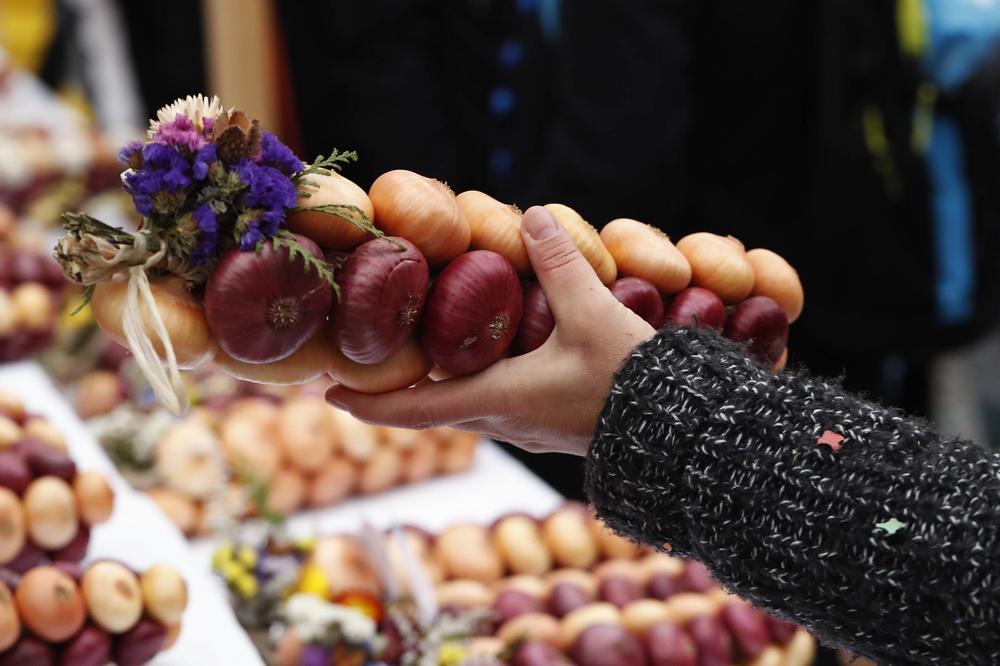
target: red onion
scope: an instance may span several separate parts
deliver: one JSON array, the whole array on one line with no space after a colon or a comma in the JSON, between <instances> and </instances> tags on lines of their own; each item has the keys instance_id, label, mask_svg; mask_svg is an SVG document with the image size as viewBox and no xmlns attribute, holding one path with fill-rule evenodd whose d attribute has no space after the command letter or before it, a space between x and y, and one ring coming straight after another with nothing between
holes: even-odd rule
<instances>
[{"instance_id":1,"label":"red onion","mask_svg":"<svg viewBox=\"0 0 1000 666\"><path fill-rule=\"evenodd\" d=\"M540 602L534 597L520 590L511 588L501 591L495 598L492 609L497 623L501 625L513 618L526 613L535 613L543 611Z\"/></svg>"},{"instance_id":2,"label":"red onion","mask_svg":"<svg viewBox=\"0 0 1000 666\"><path fill-rule=\"evenodd\" d=\"M45 559L45 553L37 546L33 544L30 540L26 540L21 550L13 560L3 565L5 567L21 575L33 568Z\"/></svg>"},{"instance_id":3,"label":"red onion","mask_svg":"<svg viewBox=\"0 0 1000 666\"><path fill-rule=\"evenodd\" d=\"M764 615L752 607L739 603L728 603L722 608L721 617L732 635L736 646L744 659L752 659L758 656L768 645L770 641L770 634L768 625Z\"/></svg>"},{"instance_id":4,"label":"red onion","mask_svg":"<svg viewBox=\"0 0 1000 666\"><path fill-rule=\"evenodd\" d=\"M717 586L709 571L702 563L694 561L688 561L676 580L679 592L694 592L705 593Z\"/></svg>"},{"instance_id":5,"label":"red onion","mask_svg":"<svg viewBox=\"0 0 1000 666\"><path fill-rule=\"evenodd\" d=\"M166 631L162 625L147 617L143 617L130 629L117 637L114 643L113 652L114 661L117 666L140 666L151 660L161 649L166 639Z\"/></svg>"},{"instance_id":6,"label":"red onion","mask_svg":"<svg viewBox=\"0 0 1000 666\"><path fill-rule=\"evenodd\" d=\"M402 347L416 329L426 298L429 280L429 270L425 258L412 243L400 238L390 240L376 239L366 242L353 252L336 275L342 296L332 318L332 329L338 346L344 355L357 363L374 364L386 360ZM396 243L402 243L406 249L401 249Z\"/></svg>"},{"instance_id":7,"label":"red onion","mask_svg":"<svg viewBox=\"0 0 1000 666\"><path fill-rule=\"evenodd\" d=\"M577 639L572 649L573 660L581 666L646 666L648 662L641 643L622 627L612 624L594 624L583 631Z\"/></svg>"},{"instance_id":8,"label":"red onion","mask_svg":"<svg viewBox=\"0 0 1000 666\"><path fill-rule=\"evenodd\" d=\"M333 301L333 291L329 283L306 265L302 257L291 258L289 249L283 245L276 251L270 243L264 243L261 253L233 248L224 255L208 280L205 292L205 313L208 325L220 346L230 356L246 363L268 363L286 358L296 351L313 336L329 314ZM323 255L318 246L306 237L295 236L299 245L317 259L322 259Z\"/></svg>"},{"instance_id":9,"label":"red onion","mask_svg":"<svg viewBox=\"0 0 1000 666\"><path fill-rule=\"evenodd\" d=\"M729 666L732 662L732 640L728 631L721 621L715 616L702 616L694 617L687 628L699 654L699 666Z\"/></svg>"},{"instance_id":10,"label":"red onion","mask_svg":"<svg viewBox=\"0 0 1000 666\"><path fill-rule=\"evenodd\" d=\"M427 300L422 327L422 345L430 360L443 370L455 374L467 374L481 370L499 359L510 345L521 321L523 302L522 289L516 272L508 260L491 251L478 250L461 255L450 263L436 279Z\"/></svg>"},{"instance_id":11,"label":"red onion","mask_svg":"<svg viewBox=\"0 0 1000 666\"><path fill-rule=\"evenodd\" d=\"M579 586L569 582L560 582L553 586L549 595L548 604L551 613L557 617L561 618L571 612L593 601L592 596Z\"/></svg>"},{"instance_id":12,"label":"red onion","mask_svg":"<svg viewBox=\"0 0 1000 666\"><path fill-rule=\"evenodd\" d=\"M697 650L691 638L682 629L672 622L663 620L650 626L645 637L645 645L649 658L650 666L697 666Z\"/></svg>"},{"instance_id":13,"label":"red onion","mask_svg":"<svg viewBox=\"0 0 1000 666\"><path fill-rule=\"evenodd\" d=\"M77 534L73 538L68 544L50 554L52 561L79 562L85 558L89 544L90 530L86 525L80 524Z\"/></svg>"},{"instance_id":14,"label":"red onion","mask_svg":"<svg viewBox=\"0 0 1000 666\"><path fill-rule=\"evenodd\" d=\"M109 633L91 623L83 627L80 632L63 647L60 654L58 666L104 666L108 661L111 655L112 642Z\"/></svg>"},{"instance_id":15,"label":"red onion","mask_svg":"<svg viewBox=\"0 0 1000 666\"><path fill-rule=\"evenodd\" d=\"M33 636L26 634L20 638L16 644L0 655L0 666L52 666L56 663L53 648L45 642Z\"/></svg>"},{"instance_id":16,"label":"red onion","mask_svg":"<svg viewBox=\"0 0 1000 666\"><path fill-rule=\"evenodd\" d=\"M788 622L769 615L767 619L771 635L776 643L783 644L788 643L799 629L794 623Z\"/></svg>"},{"instance_id":17,"label":"red onion","mask_svg":"<svg viewBox=\"0 0 1000 666\"><path fill-rule=\"evenodd\" d=\"M517 355L528 353L538 348L548 339L555 327L554 318L547 302L544 292L538 283L534 283L525 288L523 300L523 312L520 325L511 350Z\"/></svg>"},{"instance_id":18,"label":"red onion","mask_svg":"<svg viewBox=\"0 0 1000 666\"><path fill-rule=\"evenodd\" d=\"M647 593L650 598L664 600L671 596L679 591L676 579L668 573L664 572L660 572L652 575L647 584Z\"/></svg>"},{"instance_id":19,"label":"red onion","mask_svg":"<svg viewBox=\"0 0 1000 666\"><path fill-rule=\"evenodd\" d=\"M610 287L611 292L619 301L646 321L655 329L659 329L664 323L664 307L662 298L656 287L650 281L636 277L626 277L616 280Z\"/></svg>"},{"instance_id":20,"label":"red onion","mask_svg":"<svg viewBox=\"0 0 1000 666\"><path fill-rule=\"evenodd\" d=\"M718 333L722 331L726 320L726 313L725 306L721 298L710 290L700 287L690 287L679 293L673 300L667 310L665 317L666 321L676 326L702 326L715 329Z\"/></svg>"},{"instance_id":21,"label":"red onion","mask_svg":"<svg viewBox=\"0 0 1000 666\"><path fill-rule=\"evenodd\" d=\"M724 332L724 336L747 345L751 355L771 366L780 358L787 345L789 326L787 316L782 308L772 299L762 296L757 296L748 299L742 303L729 315Z\"/></svg>"},{"instance_id":22,"label":"red onion","mask_svg":"<svg viewBox=\"0 0 1000 666\"><path fill-rule=\"evenodd\" d=\"M642 598L642 593L639 587L633 579L623 576L613 576L609 575L600 581L598 592L599 597L603 600L621 608L632 602Z\"/></svg>"},{"instance_id":23,"label":"red onion","mask_svg":"<svg viewBox=\"0 0 1000 666\"><path fill-rule=\"evenodd\" d=\"M23 493L33 478L31 471L23 456L17 451L8 449L0 452L0 486L7 488L19 495Z\"/></svg>"}]
</instances>

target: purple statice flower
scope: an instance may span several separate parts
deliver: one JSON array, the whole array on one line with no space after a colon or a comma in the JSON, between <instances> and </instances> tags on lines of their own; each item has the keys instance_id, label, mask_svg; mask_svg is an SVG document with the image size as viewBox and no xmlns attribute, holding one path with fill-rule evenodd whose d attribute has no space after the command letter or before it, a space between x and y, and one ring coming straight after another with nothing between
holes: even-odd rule
<instances>
[{"instance_id":1,"label":"purple statice flower","mask_svg":"<svg viewBox=\"0 0 1000 666\"><path fill-rule=\"evenodd\" d=\"M252 230L256 239L251 242L245 239L240 245L254 245L260 237L271 237L277 233L285 219L288 209L294 208L297 202L297 191L289 177L274 167L257 164L244 158L235 167L240 180L247 188L241 202L244 209L261 209L261 215L254 223Z\"/></svg>"},{"instance_id":2,"label":"purple statice flower","mask_svg":"<svg viewBox=\"0 0 1000 666\"><path fill-rule=\"evenodd\" d=\"M212 257L216 249L218 226L215 212L209 204L203 204L194 209L192 216L199 228L199 237L195 248L192 252L190 259L192 265L200 265Z\"/></svg>"},{"instance_id":3,"label":"purple statice flower","mask_svg":"<svg viewBox=\"0 0 1000 666\"><path fill-rule=\"evenodd\" d=\"M273 134L267 131L262 132L260 155L256 158L258 163L276 168L288 176L300 171L304 168L304 164L294 153L290 148L283 143Z\"/></svg>"},{"instance_id":4,"label":"purple statice flower","mask_svg":"<svg viewBox=\"0 0 1000 666\"><path fill-rule=\"evenodd\" d=\"M196 152L210 142L208 132L195 126L187 116L177 115L174 120L159 125L153 138L154 140L179 149L183 148L192 153Z\"/></svg>"},{"instance_id":5,"label":"purple statice flower","mask_svg":"<svg viewBox=\"0 0 1000 666\"><path fill-rule=\"evenodd\" d=\"M247 251L254 249L259 241L263 238L259 225L259 220L256 219L251 221L247 229L243 234L240 241L240 250Z\"/></svg>"},{"instance_id":6,"label":"purple statice flower","mask_svg":"<svg viewBox=\"0 0 1000 666\"><path fill-rule=\"evenodd\" d=\"M134 157L142 151L143 145L141 141L134 140L129 142L119 150L117 156L119 161L125 164L129 164Z\"/></svg>"},{"instance_id":7,"label":"purple statice flower","mask_svg":"<svg viewBox=\"0 0 1000 666\"><path fill-rule=\"evenodd\" d=\"M132 198L137 211L147 217L153 213L153 202L155 195L161 192L173 193L190 185L191 166L188 160L172 147L159 143L151 142L144 145L142 149L143 162L141 168L124 172L124 189Z\"/></svg>"},{"instance_id":8,"label":"purple statice flower","mask_svg":"<svg viewBox=\"0 0 1000 666\"><path fill-rule=\"evenodd\" d=\"M216 160L216 144L210 143L199 149L195 157L192 167L192 173L195 179L202 180L207 176L209 165Z\"/></svg>"}]
</instances>

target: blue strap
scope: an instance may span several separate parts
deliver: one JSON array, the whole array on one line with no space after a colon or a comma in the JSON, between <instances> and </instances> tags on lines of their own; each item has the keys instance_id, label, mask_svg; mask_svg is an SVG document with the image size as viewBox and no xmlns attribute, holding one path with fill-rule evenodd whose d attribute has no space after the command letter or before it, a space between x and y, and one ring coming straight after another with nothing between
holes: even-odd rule
<instances>
[{"instance_id":1,"label":"blue strap","mask_svg":"<svg viewBox=\"0 0 1000 666\"><path fill-rule=\"evenodd\" d=\"M926 0L930 37L930 44L925 56L925 66L930 77L943 91L949 92L959 87L969 79L984 60L1000 42L1000 0Z\"/></svg>"}]
</instances>

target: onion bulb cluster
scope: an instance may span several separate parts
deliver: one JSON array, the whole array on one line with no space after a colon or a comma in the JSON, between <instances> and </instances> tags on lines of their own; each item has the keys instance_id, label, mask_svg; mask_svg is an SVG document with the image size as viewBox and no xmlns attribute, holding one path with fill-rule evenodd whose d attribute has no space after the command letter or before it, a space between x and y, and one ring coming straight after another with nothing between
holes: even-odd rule
<instances>
[{"instance_id":1,"label":"onion bulb cluster","mask_svg":"<svg viewBox=\"0 0 1000 666\"><path fill-rule=\"evenodd\" d=\"M491 618L462 649L491 663L508 663L518 666L574 663L588 666L666 664L751 664L755 666L806 666L814 661L816 643L803 629L769 616L724 591L703 565L641 547L614 534L584 506L571 503L541 518L519 513L502 516L490 526L468 523L455 524L434 535L413 526L385 535L387 561L401 585L408 586L406 554L416 557L435 586L439 608L445 613L457 610L490 610ZM379 594L378 578L351 536L339 535L320 539L308 566L325 573L326 589L311 590L331 600L346 590L361 588ZM396 665L400 656L392 651L391 636L381 660ZM298 666L299 662L282 651L276 662L281 666ZM281 640L286 647L296 638ZM407 541L405 551L398 539Z\"/></svg>"},{"instance_id":2,"label":"onion bulb cluster","mask_svg":"<svg viewBox=\"0 0 1000 666\"><path fill-rule=\"evenodd\" d=\"M68 666L90 666L112 662L121 666L141 666L169 647L178 635L182 616L187 604L187 585L173 567L160 563L140 575L116 561L99 561L82 570L78 565L65 562L38 566L0 582L0 663L49 664L59 663Z\"/></svg>"},{"instance_id":3,"label":"onion bulb cluster","mask_svg":"<svg viewBox=\"0 0 1000 666\"><path fill-rule=\"evenodd\" d=\"M193 290L173 276L154 278L151 289L181 365L190 368L211 359L232 376L261 383L303 384L323 374L356 391L380 393L413 385L431 373L450 376L479 372L505 356L528 353L543 344L555 326L542 292L532 281L532 270L520 233L521 210L475 190L455 195L446 184L407 170L393 170L377 178L367 193L339 174L313 178L300 189L309 205L325 205L325 212L299 209L288 216L287 225L296 235L297 251L288 244L266 244L256 252L231 249L214 267L203 289ZM622 218L609 222L600 233L570 207L553 202L544 206L567 232L601 280L619 300L656 328L668 324L706 326L747 344L750 354L774 365L785 351L788 324L802 311L802 290L795 272L780 256L766 250L746 251L738 240L707 233L690 234L674 245L665 234L639 221ZM125 284L113 282L99 284L92 301L97 321L117 339L122 340L120 315ZM370 218L379 235L356 225L355 216Z\"/></svg>"},{"instance_id":4,"label":"onion bulb cluster","mask_svg":"<svg viewBox=\"0 0 1000 666\"><path fill-rule=\"evenodd\" d=\"M56 439L39 425L47 423L26 413L18 400L10 396L0 414L0 430L9 430L10 438L0 446L0 566L17 573L23 572L45 561L81 561L86 554L92 527L109 520L113 509L114 493L103 475L94 471L78 471L74 462ZM39 438L39 433L51 439Z\"/></svg>"}]
</instances>

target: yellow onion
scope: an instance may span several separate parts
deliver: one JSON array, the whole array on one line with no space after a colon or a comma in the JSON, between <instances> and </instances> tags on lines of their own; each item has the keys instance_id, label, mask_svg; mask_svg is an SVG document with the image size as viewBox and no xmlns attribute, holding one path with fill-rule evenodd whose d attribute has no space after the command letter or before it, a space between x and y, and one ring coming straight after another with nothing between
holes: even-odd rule
<instances>
[{"instance_id":1,"label":"yellow onion","mask_svg":"<svg viewBox=\"0 0 1000 666\"><path fill-rule=\"evenodd\" d=\"M350 221L351 212L346 211L342 214L337 214L312 210L302 210L291 213L287 218L286 225L292 232L306 236L325 249L338 250L347 250L358 245L371 235ZM354 206L371 221L374 217L374 209L370 200L362 188L333 170L329 175L311 174L305 180L310 181L299 188L310 196L306 197L299 196L298 206L302 208L325 205Z\"/></svg>"},{"instance_id":2,"label":"yellow onion","mask_svg":"<svg viewBox=\"0 0 1000 666\"><path fill-rule=\"evenodd\" d=\"M741 245L732 239L705 232L699 232L684 237L677 244L677 248L687 259L690 264L692 273L692 284L713 291L727 304L737 303L748 297L752 291L754 280L753 269Z\"/></svg>"},{"instance_id":3,"label":"yellow onion","mask_svg":"<svg viewBox=\"0 0 1000 666\"><path fill-rule=\"evenodd\" d=\"M505 204L482 192L472 190L463 192L457 196L458 205L469 224L471 235L470 249L490 250L506 258L522 277L531 275L532 269L520 232L522 213L516 206Z\"/></svg>"},{"instance_id":4,"label":"yellow onion","mask_svg":"<svg viewBox=\"0 0 1000 666\"><path fill-rule=\"evenodd\" d=\"M178 364L182 368L194 368L212 359L219 348L207 325L202 304L186 288L183 279L175 276L150 279L150 289L174 349ZM97 323L113 339L120 344L127 345L123 327L122 313L125 307L127 282L123 281L98 282L94 290L90 305ZM145 329L158 355L163 359L165 353L153 326L151 316L140 296L140 310Z\"/></svg>"},{"instance_id":5,"label":"yellow onion","mask_svg":"<svg viewBox=\"0 0 1000 666\"><path fill-rule=\"evenodd\" d=\"M617 269L615 260L602 242L599 233L572 208L561 204L553 203L544 206L565 229L580 251L592 266L600 279L606 285L610 285L617 278Z\"/></svg>"},{"instance_id":6,"label":"yellow onion","mask_svg":"<svg viewBox=\"0 0 1000 666\"><path fill-rule=\"evenodd\" d=\"M600 232L600 238L614 259L619 275L642 278L652 283L662 294L674 294L687 287L691 279L691 266L685 257L662 231L644 223L626 218L611 220Z\"/></svg>"}]
</instances>

